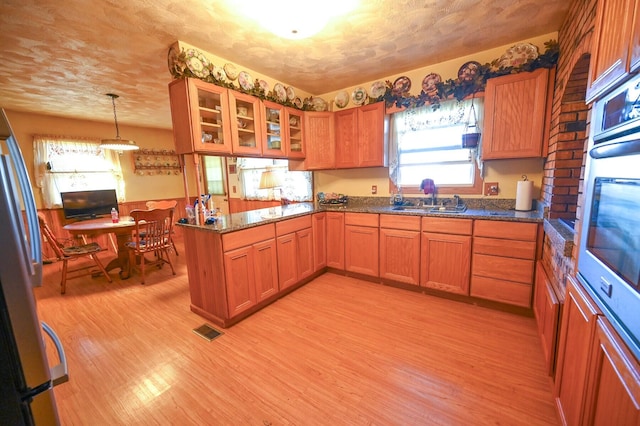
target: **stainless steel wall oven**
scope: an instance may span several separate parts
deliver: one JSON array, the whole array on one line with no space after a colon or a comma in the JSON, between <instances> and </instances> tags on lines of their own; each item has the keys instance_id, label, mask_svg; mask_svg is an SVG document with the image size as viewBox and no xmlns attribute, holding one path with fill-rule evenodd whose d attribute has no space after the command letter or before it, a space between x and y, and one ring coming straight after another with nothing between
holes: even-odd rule
<instances>
[{"instance_id":1,"label":"stainless steel wall oven","mask_svg":"<svg viewBox=\"0 0 640 426\"><path fill-rule=\"evenodd\" d=\"M640 359L640 74L595 104L592 115L592 139L589 146L589 163L585 180L585 193L584 222L581 231L578 264L578 279L582 282L636 356Z\"/></svg>"}]
</instances>

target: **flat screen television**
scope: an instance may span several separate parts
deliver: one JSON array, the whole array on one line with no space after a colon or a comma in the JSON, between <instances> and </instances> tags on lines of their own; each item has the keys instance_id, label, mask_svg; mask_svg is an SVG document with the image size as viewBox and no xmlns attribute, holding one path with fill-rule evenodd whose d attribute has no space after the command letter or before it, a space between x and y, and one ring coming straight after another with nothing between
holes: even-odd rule
<instances>
[{"instance_id":1,"label":"flat screen television","mask_svg":"<svg viewBox=\"0 0 640 426\"><path fill-rule=\"evenodd\" d=\"M88 219L106 216L110 215L111 209L115 207L118 210L117 198L115 189L109 189L105 190L78 191L70 192L64 192L60 194L62 199L63 211L66 219Z\"/></svg>"}]
</instances>

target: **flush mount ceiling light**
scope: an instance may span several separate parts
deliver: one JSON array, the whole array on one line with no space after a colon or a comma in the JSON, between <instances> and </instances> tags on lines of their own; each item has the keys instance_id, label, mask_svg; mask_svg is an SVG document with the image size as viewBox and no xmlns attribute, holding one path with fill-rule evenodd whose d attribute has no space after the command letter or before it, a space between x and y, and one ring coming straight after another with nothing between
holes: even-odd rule
<instances>
[{"instance_id":1,"label":"flush mount ceiling light","mask_svg":"<svg viewBox=\"0 0 640 426\"><path fill-rule=\"evenodd\" d=\"M119 134L119 129L116 112L115 99L119 97L117 94L108 93L105 95L111 97L113 106L114 118L116 129L116 139L102 139L100 146L101 148L119 151L129 151L138 150L139 148L135 142L131 140L122 140Z\"/></svg>"},{"instance_id":2,"label":"flush mount ceiling light","mask_svg":"<svg viewBox=\"0 0 640 426\"><path fill-rule=\"evenodd\" d=\"M358 0L329 0L309 2L301 2L297 0L272 0L267 2L263 0L245 0L243 4L242 13L258 22L261 26L279 37L289 39L302 39L310 37L320 32L332 18L344 15L353 10L358 5Z\"/></svg>"}]
</instances>

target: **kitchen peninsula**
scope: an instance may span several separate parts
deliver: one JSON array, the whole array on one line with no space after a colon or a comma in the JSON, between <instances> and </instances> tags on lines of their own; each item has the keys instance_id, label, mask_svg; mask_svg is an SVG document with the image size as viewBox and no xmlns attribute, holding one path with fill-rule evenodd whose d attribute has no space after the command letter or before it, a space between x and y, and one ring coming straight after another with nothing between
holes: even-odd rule
<instances>
[{"instance_id":1,"label":"kitchen peninsula","mask_svg":"<svg viewBox=\"0 0 640 426\"><path fill-rule=\"evenodd\" d=\"M343 206L319 205L303 203L225 215L212 225L178 224L183 230L188 270L192 311L222 327L229 327L321 274L328 269L403 288L456 298L473 303L482 303L530 315L535 261L540 257L543 214L539 211L521 212L512 209L471 205L463 212L436 212L418 209L396 210L381 199L376 203L351 202Z\"/></svg>"}]
</instances>

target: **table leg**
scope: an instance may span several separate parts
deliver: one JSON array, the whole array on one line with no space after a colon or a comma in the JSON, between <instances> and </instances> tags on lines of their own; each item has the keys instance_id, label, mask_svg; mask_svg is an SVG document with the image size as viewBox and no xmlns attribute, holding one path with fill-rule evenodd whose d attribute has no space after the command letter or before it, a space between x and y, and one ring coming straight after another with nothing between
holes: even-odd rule
<instances>
[{"instance_id":1,"label":"table leg","mask_svg":"<svg viewBox=\"0 0 640 426\"><path fill-rule=\"evenodd\" d=\"M119 274L121 279L128 279L130 275L129 260L129 256L128 249L126 243L130 241L131 237L130 229L127 233L122 232L116 233L117 247L117 258L111 260L106 267L107 271L117 268L121 268Z\"/></svg>"}]
</instances>

